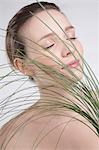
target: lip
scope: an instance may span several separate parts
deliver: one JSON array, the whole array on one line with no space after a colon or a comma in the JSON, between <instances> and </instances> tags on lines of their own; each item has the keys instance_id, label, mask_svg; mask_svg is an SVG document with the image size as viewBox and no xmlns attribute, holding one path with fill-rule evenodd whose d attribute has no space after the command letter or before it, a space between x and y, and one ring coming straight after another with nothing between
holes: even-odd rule
<instances>
[{"instance_id":1,"label":"lip","mask_svg":"<svg viewBox=\"0 0 99 150\"><path fill-rule=\"evenodd\" d=\"M68 66L66 67L74 68L78 67L80 65L80 61L78 60L74 60L72 61L66 65ZM65 67L61 68L64 69L64 68Z\"/></svg>"},{"instance_id":2,"label":"lip","mask_svg":"<svg viewBox=\"0 0 99 150\"><path fill-rule=\"evenodd\" d=\"M71 68L75 68L80 65L80 64L79 60L75 60L71 62L66 65Z\"/></svg>"}]
</instances>

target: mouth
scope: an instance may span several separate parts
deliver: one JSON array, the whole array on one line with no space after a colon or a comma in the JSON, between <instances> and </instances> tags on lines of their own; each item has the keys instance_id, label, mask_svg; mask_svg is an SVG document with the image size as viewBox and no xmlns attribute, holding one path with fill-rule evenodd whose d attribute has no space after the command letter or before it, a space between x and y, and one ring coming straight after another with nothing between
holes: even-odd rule
<instances>
[{"instance_id":1,"label":"mouth","mask_svg":"<svg viewBox=\"0 0 99 150\"><path fill-rule=\"evenodd\" d=\"M79 67L78 66L80 65L80 61L78 60L74 60L69 63L65 65L68 67L73 68ZM64 67L61 68L64 69Z\"/></svg>"}]
</instances>

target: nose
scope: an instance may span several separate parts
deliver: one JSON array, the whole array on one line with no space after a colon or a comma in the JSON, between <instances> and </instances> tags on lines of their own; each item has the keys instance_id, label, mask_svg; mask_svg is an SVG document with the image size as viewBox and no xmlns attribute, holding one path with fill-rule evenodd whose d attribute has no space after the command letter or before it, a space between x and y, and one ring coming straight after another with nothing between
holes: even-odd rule
<instances>
[{"instance_id":1,"label":"nose","mask_svg":"<svg viewBox=\"0 0 99 150\"><path fill-rule=\"evenodd\" d=\"M69 46L66 46L65 43L61 43L60 45L61 49L61 57L64 57L62 58L67 57L72 53ZM64 39L63 41L65 41Z\"/></svg>"},{"instance_id":2,"label":"nose","mask_svg":"<svg viewBox=\"0 0 99 150\"><path fill-rule=\"evenodd\" d=\"M61 55L63 58L66 57L71 54L70 50L65 47L64 46L61 52Z\"/></svg>"}]
</instances>

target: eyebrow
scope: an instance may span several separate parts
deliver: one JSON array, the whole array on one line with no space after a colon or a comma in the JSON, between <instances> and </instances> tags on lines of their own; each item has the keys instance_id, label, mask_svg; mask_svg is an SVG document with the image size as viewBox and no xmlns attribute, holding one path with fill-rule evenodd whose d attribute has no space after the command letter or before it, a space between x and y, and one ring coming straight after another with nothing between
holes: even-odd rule
<instances>
[{"instance_id":1,"label":"eyebrow","mask_svg":"<svg viewBox=\"0 0 99 150\"><path fill-rule=\"evenodd\" d=\"M50 33L49 33L46 35L42 37L38 40L38 42L50 36L53 36L55 34L52 32ZM71 29L75 29L74 26L71 25L71 26L66 27L65 30L66 32Z\"/></svg>"}]
</instances>

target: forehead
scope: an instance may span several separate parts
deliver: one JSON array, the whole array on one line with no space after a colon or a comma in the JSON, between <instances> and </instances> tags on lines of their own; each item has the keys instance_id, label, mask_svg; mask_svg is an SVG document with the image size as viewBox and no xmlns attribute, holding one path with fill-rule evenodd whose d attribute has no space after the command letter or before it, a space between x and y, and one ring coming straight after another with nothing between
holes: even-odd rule
<instances>
[{"instance_id":1,"label":"forehead","mask_svg":"<svg viewBox=\"0 0 99 150\"><path fill-rule=\"evenodd\" d=\"M34 16L26 22L22 29L21 28L21 33L23 33L27 38L27 36L33 40L36 41L38 41L41 37L46 35L47 34L53 32L51 31L52 29L55 33L60 34L61 31L62 33L62 31L59 26L60 25L63 30L67 27L71 25L71 24L68 19L63 13L59 12L56 10L48 10L48 12L49 12L51 16L50 16L45 12L47 11L43 11L36 14L36 16ZM58 23L58 24L50 17L52 16Z\"/></svg>"}]
</instances>

